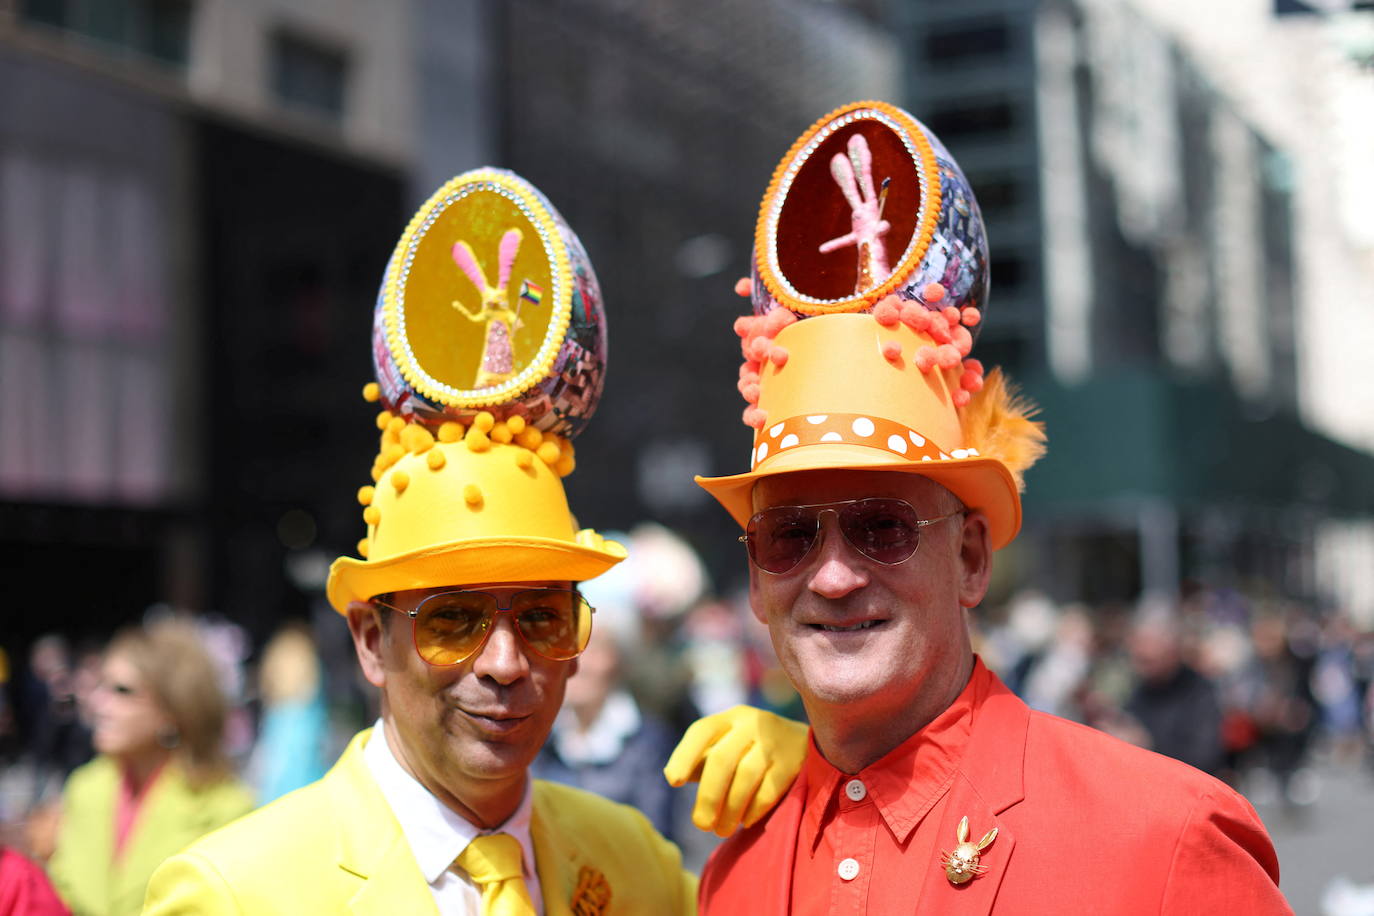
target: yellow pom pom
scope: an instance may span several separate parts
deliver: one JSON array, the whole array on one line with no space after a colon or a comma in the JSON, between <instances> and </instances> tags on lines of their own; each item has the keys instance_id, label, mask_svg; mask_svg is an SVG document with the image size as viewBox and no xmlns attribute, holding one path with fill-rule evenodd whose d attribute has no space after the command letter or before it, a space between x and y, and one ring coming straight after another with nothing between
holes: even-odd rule
<instances>
[{"instance_id":1,"label":"yellow pom pom","mask_svg":"<svg viewBox=\"0 0 1374 916\"><path fill-rule=\"evenodd\" d=\"M463 491L464 500L468 505L476 507L482 503L483 499L483 495L480 489L476 484L469 483L464 486Z\"/></svg>"},{"instance_id":2,"label":"yellow pom pom","mask_svg":"<svg viewBox=\"0 0 1374 916\"><path fill-rule=\"evenodd\" d=\"M382 430L386 429L389 423L392 418L392 414L388 411L385 410L378 413L376 417L376 424L378 429Z\"/></svg>"},{"instance_id":3,"label":"yellow pom pom","mask_svg":"<svg viewBox=\"0 0 1374 916\"><path fill-rule=\"evenodd\" d=\"M436 448L429 451L426 459L429 467L433 470L439 470L445 466L446 460L445 453L441 450Z\"/></svg>"},{"instance_id":4,"label":"yellow pom pom","mask_svg":"<svg viewBox=\"0 0 1374 916\"><path fill-rule=\"evenodd\" d=\"M374 382L369 382L362 388L362 395L365 401L370 402L377 402L380 398L380 388L378 383Z\"/></svg>"},{"instance_id":5,"label":"yellow pom pom","mask_svg":"<svg viewBox=\"0 0 1374 916\"><path fill-rule=\"evenodd\" d=\"M523 416L516 415L510 417L505 421L512 434L518 435L525 430L527 424Z\"/></svg>"},{"instance_id":6,"label":"yellow pom pom","mask_svg":"<svg viewBox=\"0 0 1374 916\"><path fill-rule=\"evenodd\" d=\"M400 444L409 452L419 454L426 452L436 444L433 435L423 427L411 424L402 431L400 438Z\"/></svg>"},{"instance_id":7,"label":"yellow pom pom","mask_svg":"<svg viewBox=\"0 0 1374 916\"><path fill-rule=\"evenodd\" d=\"M384 469L375 463L371 470L370 475L374 483L379 481Z\"/></svg>"},{"instance_id":8,"label":"yellow pom pom","mask_svg":"<svg viewBox=\"0 0 1374 916\"><path fill-rule=\"evenodd\" d=\"M554 466L554 470L560 478L565 477L572 473L575 468L575 459L571 454L564 453L558 460Z\"/></svg>"},{"instance_id":9,"label":"yellow pom pom","mask_svg":"<svg viewBox=\"0 0 1374 916\"><path fill-rule=\"evenodd\" d=\"M517 436L517 442L522 446L531 450L537 449L543 441L543 435L539 430L532 428L527 428Z\"/></svg>"},{"instance_id":10,"label":"yellow pom pom","mask_svg":"<svg viewBox=\"0 0 1374 916\"><path fill-rule=\"evenodd\" d=\"M370 504L363 512L364 521L370 526L376 526L380 520L380 511L378 507Z\"/></svg>"},{"instance_id":11,"label":"yellow pom pom","mask_svg":"<svg viewBox=\"0 0 1374 916\"><path fill-rule=\"evenodd\" d=\"M505 444L512 442L513 435L507 424L503 423L497 423L489 433L490 438L495 442Z\"/></svg>"},{"instance_id":12,"label":"yellow pom pom","mask_svg":"<svg viewBox=\"0 0 1374 916\"><path fill-rule=\"evenodd\" d=\"M406 422L401 416L393 416L388 423L386 429L391 432L399 433L406 426Z\"/></svg>"},{"instance_id":13,"label":"yellow pom pom","mask_svg":"<svg viewBox=\"0 0 1374 916\"><path fill-rule=\"evenodd\" d=\"M472 425L485 433L490 431L495 426L495 418L489 411L480 411L475 417Z\"/></svg>"},{"instance_id":14,"label":"yellow pom pom","mask_svg":"<svg viewBox=\"0 0 1374 916\"><path fill-rule=\"evenodd\" d=\"M561 453L556 444L552 442L545 442L538 447L536 454L546 464L552 466L559 460Z\"/></svg>"},{"instance_id":15,"label":"yellow pom pom","mask_svg":"<svg viewBox=\"0 0 1374 916\"><path fill-rule=\"evenodd\" d=\"M409 481L409 475L404 471L394 471L391 476L391 482L398 494L404 491L408 487Z\"/></svg>"},{"instance_id":16,"label":"yellow pom pom","mask_svg":"<svg viewBox=\"0 0 1374 916\"><path fill-rule=\"evenodd\" d=\"M491 441L487 435L475 425L469 428L464 438L465 443L470 451L481 453L491 449Z\"/></svg>"},{"instance_id":17,"label":"yellow pom pom","mask_svg":"<svg viewBox=\"0 0 1374 916\"><path fill-rule=\"evenodd\" d=\"M528 469L532 466L533 460L532 452L522 449L515 452L514 457L515 462L520 469Z\"/></svg>"},{"instance_id":18,"label":"yellow pom pom","mask_svg":"<svg viewBox=\"0 0 1374 916\"><path fill-rule=\"evenodd\" d=\"M365 507L371 504L375 495L375 488L372 486L364 486L359 488L357 496L358 502Z\"/></svg>"},{"instance_id":19,"label":"yellow pom pom","mask_svg":"<svg viewBox=\"0 0 1374 916\"><path fill-rule=\"evenodd\" d=\"M453 421L449 421L442 424L439 429L438 434L439 441L447 443L455 442L462 438L464 433L464 427L459 423Z\"/></svg>"},{"instance_id":20,"label":"yellow pom pom","mask_svg":"<svg viewBox=\"0 0 1374 916\"><path fill-rule=\"evenodd\" d=\"M362 538L357 545L357 551L361 557L365 558L369 557L370 543L368 538Z\"/></svg>"},{"instance_id":21,"label":"yellow pom pom","mask_svg":"<svg viewBox=\"0 0 1374 916\"><path fill-rule=\"evenodd\" d=\"M381 456L387 467L393 464L405 455L405 449L397 442L388 442L382 447Z\"/></svg>"}]
</instances>

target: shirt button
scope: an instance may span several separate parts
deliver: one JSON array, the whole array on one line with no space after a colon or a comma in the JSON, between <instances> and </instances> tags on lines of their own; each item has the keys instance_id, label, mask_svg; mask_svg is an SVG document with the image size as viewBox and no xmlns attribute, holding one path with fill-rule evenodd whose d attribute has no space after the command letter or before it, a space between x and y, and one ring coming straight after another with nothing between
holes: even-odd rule
<instances>
[{"instance_id":1,"label":"shirt button","mask_svg":"<svg viewBox=\"0 0 1374 916\"><path fill-rule=\"evenodd\" d=\"M867 792L866 787L862 781L858 779L853 779L845 784L845 792L848 798L856 803L866 798Z\"/></svg>"},{"instance_id":2,"label":"shirt button","mask_svg":"<svg viewBox=\"0 0 1374 916\"><path fill-rule=\"evenodd\" d=\"M860 871L860 866L857 860L853 858L845 858L839 863L837 871L840 878L845 881L850 881L857 877Z\"/></svg>"}]
</instances>

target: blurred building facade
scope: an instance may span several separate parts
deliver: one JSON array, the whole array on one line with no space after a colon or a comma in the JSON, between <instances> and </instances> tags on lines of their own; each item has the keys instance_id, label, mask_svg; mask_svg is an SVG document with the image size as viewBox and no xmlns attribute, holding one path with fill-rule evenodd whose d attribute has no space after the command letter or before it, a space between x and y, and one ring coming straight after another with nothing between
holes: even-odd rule
<instances>
[{"instance_id":1,"label":"blurred building facade","mask_svg":"<svg viewBox=\"0 0 1374 916\"><path fill-rule=\"evenodd\" d=\"M897 94L898 55L873 3L641 4L611 0L412 0L383 4L338 0L0 0L0 284L0 549L27 572L15 606L37 609L5 627L12 652L47 629L100 638L156 602L226 614L263 639L284 615L300 615L316 602L329 558L351 552L364 527L350 495L365 479L376 436L358 390L371 374L367 342L373 301L386 258L412 209L450 175L489 162L516 169L544 190L578 231L600 273L615 343L610 382L598 419L579 443L580 472L569 485L586 523L620 528L657 516L717 550L716 563L739 566L729 521L690 484L691 473L736 465L748 444L738 413L731 321L742 305L729 288L746 271L758 199L777 158L811 119L851 98Z\"/></svg>"},{"instance_id":2,"label":"blurred building facade","mask_svg":"<svg viewBox=\"0 0 1374 916\"><path fill-rule=\"evenodd\" d=\"M907 104L939 132L966 169L985 209L993 253L993 312L979 349L1012 367L1044 408L1053 448L1028 477L1028 531L1009 565L1017 581L1034 581L1061 600L1130 601L1148 594L1170 600L1185 579L1281 595L1374 618L1370 517L1374 515L1374 466L1369 457L1368 379L1351 352L1371 337L1369 249L1331 197L1332 158L1347 158L1340 131L1321 133L1321 119L1299 115L1300 96L1333 99L1298 73L1314 53L1332 57L1330 23L1303 43L1271 9L1251 3L1201 11L1151 0L981 0L957 5L914 0L894 5L908 52ZM1214 70L1213 59L1235 60L1183 34L1201 33L1214 44L1224 36L1251 44L1252 69L1286 54L1288 69L1246 96ZM1256 94L1266 98L1289 76L1289 107L1256 116ZM1370 72L1334 64L1347 94L1371 88ZM1333 361L1332 335L1343 336L1346 359Z\"/></svg>"}]
</instances>

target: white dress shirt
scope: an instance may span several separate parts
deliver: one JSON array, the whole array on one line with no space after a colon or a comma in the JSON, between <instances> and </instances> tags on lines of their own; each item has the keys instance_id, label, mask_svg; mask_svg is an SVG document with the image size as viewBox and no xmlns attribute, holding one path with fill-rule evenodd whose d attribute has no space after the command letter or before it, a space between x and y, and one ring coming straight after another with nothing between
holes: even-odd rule
<instances>
[{"instance_id":1,"label":"white dress shirt","mask_svg":"<svg viewBox=\"0 0 1374 916\"><path fill-rule=\"evenodd\" d=\"M481 830L446 806L402 767L389 747L382 722L378 719L364 749L364 759L397 820L436 902L439 913L445 916L481 916L481 899L478 887L453 863L472 840L482 834L507 833L515 837L522 849L526 883L537 914L543 916L543 905L530 832L532 808L532 785L527 775L524 796L518 808L506 822L489 830Z\"/></svg>"}]
</instances>

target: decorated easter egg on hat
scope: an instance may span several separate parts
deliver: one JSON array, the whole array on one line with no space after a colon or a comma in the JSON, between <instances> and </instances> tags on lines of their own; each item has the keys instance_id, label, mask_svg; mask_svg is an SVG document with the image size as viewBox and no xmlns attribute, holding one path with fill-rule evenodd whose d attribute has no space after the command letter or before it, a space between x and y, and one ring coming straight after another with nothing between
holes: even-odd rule
<instances>
[{"instance_id":1,"label":"decorated easter egg on hat","mask_svg":"<svg viewBox=\"0 0 1374 916\"><path fill-rule=\"evenodd\" d=\"M580 240L541 192L513 173L492 167L467 172L446 183L421 207L401 237L389 260L374 311L372 351L380 401L389 412L434 428L446 421L469 421L482 411L500 420L519 416L531 427L567 438L576 435L594 412L604 383L607 335L599 284Z\"/></svg>"},{"instance_id":2,"label":"decorated easter egg on hat","mask_svg":"<svg viewBox=\"0 0 1374 916\"><path fill-rule=\"evenodd\" d=\"M749 525L754 484L765 476L822 470L866 470L923 475L951 491L968 508L985 514L993 548L1011 543L1020 528L1022 474L1044 451L1045 436L1031 406L997 368L987 373L971 352L986 309L989 281L987 239L978 205L962 172L937 138L912 115L889 104L865 101L842 106L814 123L783 157L764 195L756 228L752 276L736 286L755 312L734 321L743 357L737 386L747 405L741 418L753 431L747 472L697 479L743 527Z\"/></svg>"},{"instance_id":3,"label":"decorated easter egg on hat","mask_svg":"<svg viewBox=\"0 0 1374 916\"><path fill-rule=\"evenodd\" d=\"M900 108L879 102L857 102L827 114L800 137L780 163L765 194L756 230L751 295L756 315L782 306L801 316L869 311L887 296L943 314L949 307L959 310L959 325L974 339L987 304L989 281L988 248L982 215L965 175L937 137L921 122Z\"/></svg>"}]
</instances>

